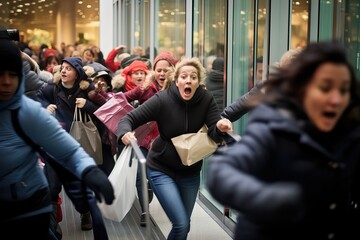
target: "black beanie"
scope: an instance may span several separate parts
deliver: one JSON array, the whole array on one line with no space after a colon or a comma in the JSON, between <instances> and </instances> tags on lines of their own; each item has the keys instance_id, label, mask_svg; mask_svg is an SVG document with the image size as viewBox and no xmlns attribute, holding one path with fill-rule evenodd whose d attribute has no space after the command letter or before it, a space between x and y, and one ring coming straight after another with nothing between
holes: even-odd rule
<instances>
[{"instance_id":1,"label":"black beanie","mask_svg":"<svg viewBox=\"0 0 360 240\"><path fill-rule=\"evenodd\" d=\"M0 72L7 71L11 71L15 72L18 76L21 81L22 78L22 61L20 49L17 46L10 38L6 30L0 30Z\"/></svg>"},{"instance_id":2,"label":"black beanie","mask_svg":"<svg viewBox=\"0 0 360 240\"><path fill-rule=\"evenodd\" d=\"M136 60L141 60L141 57L137 55L133 54L125 58L121 61L121 67L124 68L128 66L133 62Z\"/></svg>"}]
</instances>

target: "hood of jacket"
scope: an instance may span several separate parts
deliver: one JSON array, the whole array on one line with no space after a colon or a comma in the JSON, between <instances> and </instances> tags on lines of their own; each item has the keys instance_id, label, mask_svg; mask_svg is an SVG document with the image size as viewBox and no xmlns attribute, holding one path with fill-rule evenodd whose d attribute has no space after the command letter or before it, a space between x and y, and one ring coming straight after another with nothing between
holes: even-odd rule
<instances>
[{"instance_id":1,"label":"hood of jacket","mask_svg":"<svg viewBox=\"0 0 360 240\"><path fill-rule=\"evenodd\" d=\"M16 92L12 98L6 101L0 101L0 110L8 108L15 109L20 106L21 98L25 91L25 88L23 74L23 66L22 60L21 53L19 49L13 41L11 41L6 31L2 30L0 32L0 71L6 71L10 70L16 73L19 79L19 83L18 88Z\"/></svg>"}]
</instances>

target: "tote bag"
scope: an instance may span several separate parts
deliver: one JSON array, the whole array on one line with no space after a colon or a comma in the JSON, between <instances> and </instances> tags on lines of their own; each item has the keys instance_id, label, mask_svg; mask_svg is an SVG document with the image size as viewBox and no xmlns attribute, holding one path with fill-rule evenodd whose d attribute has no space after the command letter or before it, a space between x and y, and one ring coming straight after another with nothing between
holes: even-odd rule
<instances>
[{"instance_id":1,"label":"tote bag","mask_svg":"<svg viewBox=\"0 0 360 240\"><path fill-rule=\"evenodd\" d=\"M124 94L125 93L120 92L115 94L108 100L108 101L95 111L94 114L99 120L103 122L110 131L117 136L117 132L118 124L121 118L127 114L129 112L134 109L128 102Z\"/></svg>"},{"instance_id":2,"label":"tote bag","mask_svg":"<svg viewBox=\"0 0 360 240\"><path fill-rule=\"evenodd\" d=\"M83 118L81 109L76 107L75 110L72 124L69 132L80 144L84 149L95 161L99 165L103 163L102 144L100 135L97 128L93 122L91 118L88 113L84 112L84 120Z\"/></svg>"},{"instance_id":3,"label":"tote bag","mask_svg":"<svg viewBox=\"0 0 360 240\"><path fill-rule=\"evenodd\" d=\"M117 93L104 104L93 113L100 121L104 123L109 130L117 136L118 124L122 117L123 117L129 112L135 108L130 104L129 104L123 92ZM134 130L138 143L141 143L142 141L151 130L153 126L154 122L149 122L140 126Z\"/></svg>"},{"instance_id":4,"label":"tote bag","mask_svg":"<svg viewBox=\"0 0 360 240\"><path fill-rule=\"evenodd\" d=\"M111 205L108 205L103 202L98 204L99 207L102 213L103 217L120 223L130 210L133 204L136 197L136 180L138 160L134 158L133 159L132 148L129 144L123 148L123 149L119 157L116 162L114 167L108 178L112 184L114 189L115 199Z\"/></svg>"},{"instance_id":5,"label":"tote bag","mask_svg":"<svg viewBox=\"0 0 360 240\"><path fill-rule=\"evenodd\" d=\"M197 133L189 133L178 136L171 139L174 145L181 160L183 165L190 166L195 163L214 153L218 146L217 143L210 138L207 133L207 128L205 124Z\"/></svg>"}]
</instances>

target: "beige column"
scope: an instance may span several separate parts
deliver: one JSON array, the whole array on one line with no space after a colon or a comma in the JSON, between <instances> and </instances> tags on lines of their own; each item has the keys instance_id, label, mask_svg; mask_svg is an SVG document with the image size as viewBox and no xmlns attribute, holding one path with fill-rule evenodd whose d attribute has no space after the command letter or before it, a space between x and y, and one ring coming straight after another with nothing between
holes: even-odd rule
<instances>
[{"instance_id":1,"label":"beige column","mask_svg":"<svg viewBox=\"0 0 360 240\"><path fill-rule=\"evenodd\" d=\"M56 37L56 45L60 50L60 46L63 41L66 45L70 44L74 44L76 41L76 7L77 1L71 0L57 0L58 10L57 12L56 25L57 32Z\"/></svg>"}]
</instances>

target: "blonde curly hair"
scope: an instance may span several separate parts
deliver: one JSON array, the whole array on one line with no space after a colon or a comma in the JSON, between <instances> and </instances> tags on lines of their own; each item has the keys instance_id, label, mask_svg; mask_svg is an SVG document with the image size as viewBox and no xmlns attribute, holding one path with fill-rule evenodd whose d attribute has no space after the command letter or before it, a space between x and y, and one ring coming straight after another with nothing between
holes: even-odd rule
<instances>
[{"instance_id":1,"label":"blonde curly hair","mask_svg":"<svg viewBox=\"0 0 360 240\"><path fill-rule=\"evenodd\" d=\"M205 86L206 71L205 69L198 58L194 57L190 58L184 58L179 61L175 66L176 67L169 67L168 70L164 84L163 89L167 89L171 84L172 82L176 82L180 74L180 71L182 67L187 66L192 66L196 68L199 82L199 85L203 87Z\"/></svg>"}]
</instances>

